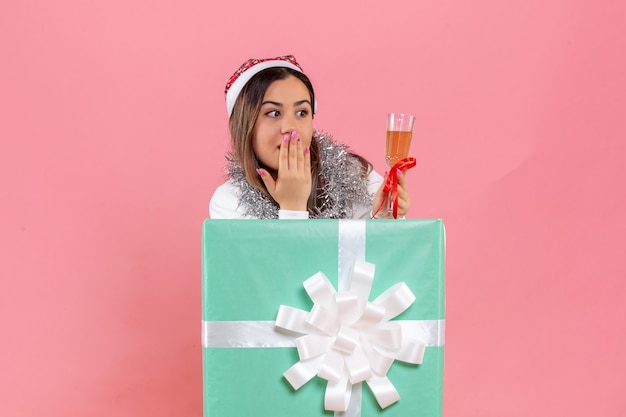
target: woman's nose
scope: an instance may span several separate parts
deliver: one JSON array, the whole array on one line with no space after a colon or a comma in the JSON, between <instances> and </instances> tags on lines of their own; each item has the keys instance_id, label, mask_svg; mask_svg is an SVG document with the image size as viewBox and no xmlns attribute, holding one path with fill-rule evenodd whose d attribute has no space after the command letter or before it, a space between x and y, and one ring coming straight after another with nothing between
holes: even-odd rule
<instances>
[{"instance_id":1,"label":"woman's nose","mask_svg":"<svg viewBox=\"0 0 626 417\"><path fill-rule=\"evenodd\" d=\"M281 129L281 133L284 134L290 133L296 130L296 125L294 117L288 116L284 116L282 120Z\"/></svg>"}]
</instances>

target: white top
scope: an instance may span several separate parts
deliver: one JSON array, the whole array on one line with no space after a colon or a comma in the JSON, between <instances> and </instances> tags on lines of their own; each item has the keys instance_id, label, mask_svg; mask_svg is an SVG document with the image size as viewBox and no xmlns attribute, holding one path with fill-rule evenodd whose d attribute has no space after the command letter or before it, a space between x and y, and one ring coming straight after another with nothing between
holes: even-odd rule
<instances>
[{"instance_id":1,"label":"white top","mask_svg":"<svg viewBox=\"0 0 626 417\"><path fill-rule=\"evenodd\" d=\"M227 181L216 189L210 201L209 208L210 219L254 219L254 217L244 214L243 208L239 206L238 189L232 182ZM383 177L373 170L369 174L367 180L368 193L374 195L383 182ZM279 219L308 219L309 215L308 211L279 210ZM371 216L372 207L358 206L354 212L352 219L369 219Z\"/></svg>"}]
</instances>

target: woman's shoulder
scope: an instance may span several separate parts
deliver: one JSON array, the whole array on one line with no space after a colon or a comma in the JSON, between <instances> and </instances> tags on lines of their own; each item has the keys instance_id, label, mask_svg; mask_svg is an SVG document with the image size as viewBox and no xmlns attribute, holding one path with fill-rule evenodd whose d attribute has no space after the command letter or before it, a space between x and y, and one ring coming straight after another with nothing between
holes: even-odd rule
<instances>
[{"instance_id":1,"label":"woman's shoulder","mask_svg":"<svg viewBox=\"0 0 626 417\"><path fill-rule=\"evenodd\" d=\"M225 194L234 194L237 192L237 188L233 182L233 181L229 179L220 185L216 188L213 194L214 198L217 194L217 196Z\"/></svg>"},{"instance_id":2,"label":"woman's shoulder","mask_svg":"<svg viewBox=\"0 0 626 417\"><path fill-rule=\"evenodd\" d=\"M209 211L210 217L215 219L220 218L240 218L242 215L239 208L239 200L238 189L232 181L228 180L216 188L210 200L209 207Z\"/></svg>"}]
</instances>

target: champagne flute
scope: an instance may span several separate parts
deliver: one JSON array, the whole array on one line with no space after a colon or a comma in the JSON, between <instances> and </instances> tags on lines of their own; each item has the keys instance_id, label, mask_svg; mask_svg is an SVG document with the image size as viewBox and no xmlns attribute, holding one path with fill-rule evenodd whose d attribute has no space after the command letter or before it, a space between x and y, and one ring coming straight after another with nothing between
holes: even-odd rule
<instances>
[{"instance_id":1,"label":"champagne flute","mask_svg":"<svg viewBox=\"0 0 626 417\"><path fill-rule=\"evenodd\" d=\"M385 157L387 165L391 168L400 161L408 157L412 138L415 118L411 115L399 113L389 113L387 116L387 129L386 136ZM389 172L390 188L385 198L384 206L381 208L381 212L374 217L378 218L389 219L394 218L393 211L393 188L398 185L393 183L397 180L397 176Z\"/></svg>"}]
</instances>

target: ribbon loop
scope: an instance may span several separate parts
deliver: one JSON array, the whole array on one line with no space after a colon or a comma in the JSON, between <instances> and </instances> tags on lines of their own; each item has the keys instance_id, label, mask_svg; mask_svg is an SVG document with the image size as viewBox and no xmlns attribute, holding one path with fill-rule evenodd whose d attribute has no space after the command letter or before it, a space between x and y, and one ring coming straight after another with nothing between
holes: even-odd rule
<instances>
[{"instance_id":1,"label":"ribbon loop","mask_svg":"<svg viewBox=\"0 0 626 417\"><path fill-rule=\"evenodd\" d=\"M296 391L298 389L316 375L320 367L323 360L323 355L309 360L301 360L288 369L283 375Z\"/></svg>"},{"instance_id":2,"label":"ribbon loop","mask_svg":"<svg viewBox=\"0 0 626 417\"><path fill-rule=\"evenodd\" d=\"M384 319L385 315L385 308L368 302L365 307L361 317L361 322L370 326L380 322Z\"/></svg>"},{"instance_id":3,"label":"ribbon loop","mask_svg":"<svg viewBox=\"0 0 626 417\"><path fill-rule=\"evenodd\" d=\"M337 293L336 298L336 304L340 319L342 325L348 325L352 324L358 320L362 309L359 302L359 298L352 294L343 292L345 293Z\"/></svg>"},{"instance_id":4,"label":"ribbon loop","mask_svg":"<svg viewBox=\"0 0 626 417\"><path fill-rule=\"evenodd\" d=\"M342 375L341 379L335 382L329 382L326 389L324 404L326 410L343 412L347 410L350 401L351 393L351 386L346 376Z\"/></svg>"},{"instance_id":5,"label":"ribbon loop","mask_svg":"<svg viewBox=\"0 0 626 417\"><path fill-rule=\"evenodd\" d=\"M415 296L404 282L401 282L394 285L385 291L372 302L385 308L385 315L384 320L390 320L406 310L415 300Z\"/></svg>"},{"instance_id":6,"label":"ribbon loop","mask_svg":"<svg viewBox=\"0 0 626 417\"><path fill-rule=\"evenodd\" d=\"M332 285L326 276L322 272L318 272L302 283L312 301L317 304L327 305L334 299L335 291Z\"/></svg>"},{"instance_id":7,"label":"ribbon loop","mask_svg":"<svg viewBox=\"0 0 626 417\"><path fill-rule=\"evenodd\" d=\"M329 349L332 344L332 338L325 336L313 334L302 336L296 339L295 342L299 357L304 360L305 360L322 355Z\"/></svg>"},{"instance_id":8,"label":"ribbon loop","mask_svg":"<svg viewBox=\"0 0 626 417\"><path fill-rule=\"evenodd\" d=\"M385 408L392 404L400 399L399 395L397 391L389 379L385 376L375 376L366 381L381 408Z\"/></svg>"},{"instance_id":9,"label":"ribbon loop","mask_svg":"<svg viewBox=\"0 0 626 417\"><path fill-rule=\"evenodd\" d=\"M385 354L378 349L368 344L363 343L362 347L368 358L370 366L372 370L375 374L381 375L385 375L391 367L394 361L394 359L391 355Z\"/></svg>"},{"instance_id":10,"label":"ribbon loop","mask_svg":"<svg viewBox=\"0 0 626 417\"><path fill-rule=\"evenodd\" d=\"M337 350L345 353L352 354L354 350L358 343L359 335L358 331L347 327L342 326L337 334L334 346Z\"/></svg>"},{"instance_id":11,"label":"ribbon loop","mask_svg":"<svg viewBox=\"0 0 626 417\"><path fill-rule=\"evenodd\" d=\"M414 340L410 340L397 352L396 359L405 362L414 364L418 364L422 363L425 351L426 345L420 341Z\"/></svg>"},{"instance_id":12,"label":"ribbon loop","mask_svg":"<svg viewBox=\"0 0 626 417\"><path fill-rule=\"evenodd\" d=\"M345 374L344 369L344 364L342 355L338 351L334 350L330 350L324 355L324 360L320 369L317 375L331 383L339 381Z\"/></svg>"},{"instance_id":13,"label":"ribbon loop","mask_svg":"<svg viewBox=\"0 0 626 417\"><path fill-rule=\"evenodd\" d=\"M372 371L367 357L359 346L357 346L352 355L345 357L345 362L348 370L350 382L354 384L364 381L368 379L372 376Z\"/></svg>"},{"instance_id":14,"label":"ribbon loop","mask_svg":"<svg viewBox=\"0 0 626 417\"><path fill-rule=\"evenodd\" d=\"M288 306L281 305L278 312L275 325L280 328L301 333L308 333L311 327L306 322L309 312Z\"/></svg>"},{"instance_id":15,"label":"ribbon loop","mask_svg":"<svg viewBox=\"0 0 626 417\"><path fill-rule=\"evenodd\" d=\"M348 292L354 295L361 300L369 300L369 298L373 281L375 272L375 266L374 264L362 261L358 261L353 264L351 269Z\"/></svg>"},{"instance_id":16,"label":"ribbon loop","mask_svg":"<svg viewBox=\"0 0 626 417\"><path fill-rule=\"evenodd\" d=\"M315 304L312 309L306 320L306 322L328 335L332 336L336 333L338 325L337 315L331 310L319 304Z\"/></svg>"}]
</instances>

